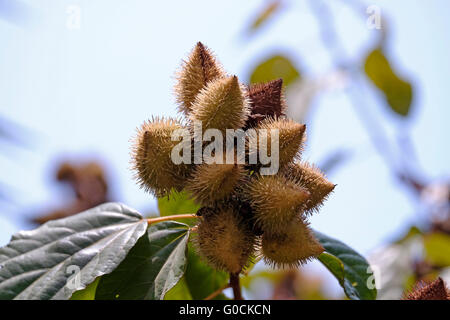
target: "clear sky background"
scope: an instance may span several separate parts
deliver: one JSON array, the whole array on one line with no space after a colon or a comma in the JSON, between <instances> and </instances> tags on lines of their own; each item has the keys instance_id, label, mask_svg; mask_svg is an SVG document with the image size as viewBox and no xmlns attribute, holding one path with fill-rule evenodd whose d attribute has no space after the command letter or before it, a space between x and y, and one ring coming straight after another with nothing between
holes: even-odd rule
<instances>
[{"instance_id":1,"label":"clear sky background","mask_svg":"<svg viewBox=\"0 0 450 320\"><path fill-rule=\"evenodd\" d=\"M109 168L115 199L144 212L157 212L155 200L136 185L129 169L130 138L134 135L135 128L153 115L177 116L173 94L174 72L197 41L201 41L213 49L228 71L246 81L250 70L260 59L280 51L290 53L306 77L325 74L330 68L330 60L318 35L318 24L305 1L290 1L276 19L251 38L242 37L243 32L261 6L261 1L187 1L47 0L21 1L27 10L25 15L11 9L11 0L0 0L0 78L0 115L24 127L23 136L31 147L23 149L1 144L0 166L1 182L6 183L15 204L2 204L0 216L0 245L7 244L12 233L31 226L25 223L25 216L66 202L65 195L53 181L55 166L59 160L67 158L98 159ZM341 149L351 150L351 157L329 176L338 186L320 213L311 219L312 227L346 242L364 255L393 237L417 217L417 205L391 175L385 164L373 147L366 132L345 95L334 89L314 100L307 119L309 138L304 156L309 161L320 162L331 152ZM387 108L379 97L368 91L370 98L364 108L384 126L388 135L394 137L405 130L411 133L420 166L430 178L439 179L449 176L450 153L448 148L450 109L448 105L450 62L449 29L450 1L388 0L365 3L379 5L383 15L389 19L388 53L397 71L413 81L415 94L412 116L408 121L402 121ZM333 11L338 29L347 53L353 57L364 57L373 34L349 7L333 2ZM67 28L68 9L72 4L81 9L80 29Z\"/></svg>"}]
</instances>

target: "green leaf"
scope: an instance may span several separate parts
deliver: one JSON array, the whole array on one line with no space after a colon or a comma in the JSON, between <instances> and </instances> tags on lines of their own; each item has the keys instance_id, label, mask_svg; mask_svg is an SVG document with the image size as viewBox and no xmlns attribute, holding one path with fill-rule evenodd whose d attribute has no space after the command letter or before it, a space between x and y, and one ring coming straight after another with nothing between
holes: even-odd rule
<instances>
[{"instance_id":1,"label":"green leaf","mask_svg":"<svg viewBox=\"0 0 450 320\"><path fill-rule=\"evenodd\" d=\"M433 264L442 267L446 267L450 266L450 236L443 233L435 232L424 237L424 244L426 256L427 260Z\"/></svg>"},{"instance_id":2,"label":"green leaf","mask_svg":"<svg viewBox=\"0 0 450 320\"><path fill-rule=\"evenodd\" d=\"M164 298L164 300L192 300L192 297L189 290L188 286L186 282L185 277L182 277L174 287L167 292Z\"/></svg>"},{"instance_id":3,"label":"green leaf","mask_svg":"<svg viewBox=\"0 0 450 320\"><path fill-rule=\"evenodd\" d=\"M368 55L365 61L364 69L366 74L376 87L381 90L384 94L388 104L394 112L402 116L407 116L409 113L412 101L413 94L412 89L412 85L398 76L392 68L381 48L377 48Z\"/></svg>"},{"instance_id":4,"label":"green leaf","mask_svg":"<svg viewBox=\"0 0 450 320\"><path fill-rule=\"evenodd\" d=\"M369 290L368 283L373 283L369 280L373 275L370 269L370 266L364 257L340 241L336 240L316 231L313 232L326 251L318 257L319 261L323 263L328 270L336 277L348 298L355 300L375 300L377 293L376 288L370 289Z\"/></svg>"},{"instance_id":5,"label":"green leaf","mask_svg":"<svg viewBox=\"0 0 450 320\"><path fill-rule=\"evenodd\" d=\"M140 299L161 300L170 289L174 287L184 274L186 266L186 251L189 235L189 229L188 225L172 221L167 221L151 225L148 229L147 236L142 237L131 251L123 262L111 273L102 277L97 288L96 295L96 299L123 299L127 300Z\"/></svg>"},{"instance_id":6,"label":"green leaf","mask_svg":"<svg viewBox=\"0 0 450 320\"><path fill-rule=\"evenodd\" d=\"M185 277L190 292L194 300L200 300L205 298L223 286L228 282L228 275L226 272L215 270L204 262L195 252L194 248L191 247L188 253L188 262ZM221 299L225 298L225 295L220 295L215 299Z\"/></svg>"},{"instance_id":7,"label":"green leaf","mask_svg":"<svg viewBox=\"0 0 450 320\"><path fill-rule=\"evenodd\" d=\"M191 213L195 214L199 210L201 206L194 201L186 192L172 192L169 196L158 198L158 208L161 216L165 216L179 214L187 214ZM190 225L194 225L197 223L197 219L187 219L183 221Z\"/></svg>"},{"instance_id":8,"label":"green leaf","mask_svg":"<svg viewBox=\"0 0 450 320\"><path fill-rule=\"evenodd\" d=\"M98 277L95 281L90 284L85 288L81 290L74 292L71 297L70 300L95 300L95 295L97 286L100 279L100 277Z\"/></svg>"},{"instance_id":9,"label":"green leaf","mask_svg":"<svg viewBox=\"0 0 450 320\"><path fill-rule=\"evenodd\" d=\"M258 83L265 82L281 78L283 79L283 83L286 87L300 78L300 73L291 61L286 57L282 55L275 55L261 63L255 68L250 77L250 83Z\"/></svg>"},{"instance_id":10,"label":"green leaf","mask_svg":"<svg viewBox=\"0 0 450 320\"><path fill-rule=\"evenodd\" d=\"M71 297L73 292L83 289L97 277L110 273L119 265L136 242L145 233L147 222L139 213L118 203L107 203L70 217L51 221L32 231L22 231L13 236L11 241L7 246L0 249L0 299L67 299Z\"/></svg>"},{"instance_id":11,"label":"green leaf","mask_svg":"<svg viewBox=\"0 0 450 320\"><path fill-rule=\"evenodd\" d=\"M403 235L398 239L393 242L395 244L402 244L410 240L415 237L424 235L423 234L422 231L416 226L411 226L405 234Z\"/></svg>"}]
</instances>

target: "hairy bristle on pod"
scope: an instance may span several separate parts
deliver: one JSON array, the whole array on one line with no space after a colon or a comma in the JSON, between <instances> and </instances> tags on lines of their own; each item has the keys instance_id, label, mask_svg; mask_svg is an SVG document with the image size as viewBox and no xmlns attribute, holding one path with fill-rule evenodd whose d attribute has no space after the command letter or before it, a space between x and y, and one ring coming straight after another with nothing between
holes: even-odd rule
<instances>
[{"instance_id":1,"label":"hairy bristle on pod","mask_svg":"<svg viewBox=\"0 0 450 320\"><path fill-rule=\"evenodd\" d=\"M244 188L244 195L252 207L257 225L264 231L275 232L280 232L286 228L296 216L303 211L303 207L309 197L309 192L291 181L280 175L275 175L271 176L258 176L251 180Z\"/></svg>"},{"instance_id":2,"label":"hairy bristle on pod","mask_svg":"<svg viewBox=\"0 0 450 320\"><path fill-rule=\"evenodd\" d=\"M270 155L274 157L278 151L279 166L282 168L291 162L296 158L299 157L303 149L304 142L306 138L305 133L306 126L287 119L276 119L268 118L259 123L259 125L255 128L258 136L258 149L249 150L249 157L253 153L258 152L264 154ZM278 148L272 137L276 137L272 134L272 130L278 133ZM261 141L265 141L264 138L266 138L266 143L262 143Z\"/></svg>"},{"instance_id":3,"label":"hairy bristle on pod","mask_svg":"<svg viewBox=\"0 0 450 320\"><path fill-rule=\"evenodd\" d=\"M244 92L245 89L240 85L236 76L223 78L212 81L198 94L192 107L192 111L190 117L191 121L201 121L203 130L210 129L218 129L225 133L227 129L237 129L243 127L248 117L249 111L249 104Z\"/></svg>"},{"instance_id":4,"label":"hairy bristle on pod","mask_svg":"<svg viewBox=\"0 0 450 320\"><path fill-rule=\"evenodd\" d=\"M416 284L414 288L408 293L404 296L403 300L450 300L450 290L446 287L445 283L442 278L438 277L437 279L432 282L427 282L429 283L423 281Z\"/></svg>"},{"instance_id":5,"label":"hairy bristle on pod","mask_svg":"<svg viewBox=\"0 0 450 320\"><path fill-rule=\"evenodd\" d=\"M198 166L192 176L187 185L187 189L202 205L208 205L216 201L224 199L231 194L236 186L243 177L245 172L242 165L234 164L207 164L205 163Z\"/></svg>"},{"instance_id":6,"label":"hairy bristle on pod","mask_svg":"<svg viewBox=\"0 0 450 320\"><path fill-rule=\"evenodd\" d=\"M248 90L248 95L250 102L250 114L246 124L246 128L252 127L258 124L262 120L269 117L274 118L278 118L285 115L285 102L282 87L282 78L265 83L251 85Z\"/></svg>"},{"instance_id":7,"label":"hairy bristle on pod","mask_svg":"<svg viewBox=\"0 0 450 320\"><path fill-rule=\"evenodd\" d=\"M208 82L225 76L225 73L220 65L216 60L211 51L200 42L198 42L196 46L192 51L187 60L183 62L181 69L177 74L177 80L175 88L176 99L178 103L180 111L187 115L191 112L193 102L200 90L206 86Z\"/></svg>"},{"instance_id":8,"label":"hairy bristle on pod","mask_svg":"<svg viewBox=\"0 0 450 320\"><path fill-rule=\"evenodd\" d=\"M145 190L151 192L156 196L163 196L169 193L172 188L178 191L182 191L184 182L189 175L189 167L184 164L176 165L171 158L171 153L174 146L181 142L171 140L172 133L178 129L182 129L183 125L175 119L154 118L150 121L146 121L137 131L137 135L134 139L134 145L132 151L132 166L136 173L136 179Z\"/></svg>"},{"instance_id":9,"label":"hairy bristle on pod","mask_svg":"<svg viewBox=\"0 0 450 320\"><path fill-rule=\"evenodd\" d=\"M262 237L261 246L261 252L264 258L265 262L273 267L283 268L286 267L296 267L320 255L324 250L321 244L317 241L307 223L302 219L297 216L286 228L283 233L275 233L265 232Z\"/></svg>"},{"instance_id":10,"label":"hairy bristle on pod","mask_svg":"<svg viewBox=\"0 0 450 320\"><path fill-rule=\"evenodd\" d=\"M292 163L284 170L285 176L305 188L310 192L310 196L305 205L305 212L310 213L317 212L329 195L334 189L335 185L326 179L325 175L316 167L305 162L300 163Z\"/></svg>"},{"instance_id":11,"label":"hairy bristle on pod","mask_svg":"<svg viewBox=\"0 0 450 320\"><path fill-rule=\"evenodd\" d=\"M197 237L195 239L196 246L200 254L210 265L216 269L226 271L230 273L239 273L247 265L250 255L254 252L255 237L248 227L232 209L222 209L224 210L210 215L202 216L198 228Z\"/></svg>"}]
</instances>

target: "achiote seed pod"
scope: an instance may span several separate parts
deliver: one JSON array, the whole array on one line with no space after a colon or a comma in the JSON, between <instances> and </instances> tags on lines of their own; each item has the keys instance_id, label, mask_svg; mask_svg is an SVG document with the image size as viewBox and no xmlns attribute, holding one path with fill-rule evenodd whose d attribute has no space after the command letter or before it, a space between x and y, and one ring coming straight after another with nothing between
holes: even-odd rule
<instances>
[{"instance_id":1,"label":"achiote seed pod","mask_svg":"<svg viewBox=\"0 0 450 320\"><path fill-rule=\"evenodd\" d=\"M226 134L226 129L238 129L244 126L249 114L249 108L248 101L244 92L245 89L240 85L236 76L231 77L223 78L212 81L198 94L192 107L192 111L189 118L193 121L200 121L202 125L203 130L212 129L217 129Z\"/></svg>"},{"instance_id":2,"label":"achiote seed pod","mask_svg":"<svg viewBox=\"0 0 450 320\"><path fill-rule=\"evenodd\" d=\"M177 83L175 87L176 99L179 105L179 110L188 116L191 111L193 102L202 88L203 88L211 81L225 76L225 73L220 65L216 60L210 50L199 41L188 58L183 64L181 69L177 75Z\"/></svg>"},{"instance_id":3,"label":"achiote seed pod","mask_svg":"<svg viewBox=\"0 0 450 320\"><path fill-rule=\"evenodd\" d=\"M216 269L226 271L230 273L239 273L247 265L250 255L253 253L255 244L255 237L248 227L237 214L230 208L226 208L221 211L210 215L202 216L198 228L198 234L195 240L199 253L210 265Z\"/></svg>"},{"instance_id":4,"label":"achiote seed pod","mask_svg":"<svg viewBox=\"0 0 450 320\"><path fill-rule=\"evenodd\" d=\"M172 188L178 191L182 190L187 177L189 176L189 167L184 164L176 165L171 158L172 149L180 142L171 140L172 134L175 130L184 128L181 123L173 119L154 118L150 121L146 121L137 131L137 135L134 139L134 145L132 151L132 164L136 174L136 178L143 188L157 196L163 196L169 193Z\"/></svg>"},{"instance_id":5,"label":"achiote seed pod","mask_svg":"<svg viewBox=\"0 0 450 320\"><path fill-rule=\"evenodd\" d=\"M283 117L286 109L284 97L282 90L282 79L278 79L269 82L251 85L248 90L248 95L250 102L250 114L246 124L246 128L252 127L256 125L265 118L278 118Z\"/></svg>"},{"instance_id":6,"label":"achiote seed pod","mask_svg":"<svg viewBox=\"0 0 450 320\"><path fill-rule=\"evenodd\" d=\"M405 294L403 300L450 300L450 290L447 288L445 283L442 278L438 277L437 279L432 282L428 282L422 281L416 284L412 290L409 293Z\"/></svg>"},{"instance_id":7,"label":"achiote seed pod","mask_svg":"<svg viewBox=\"0 0 450 320\"><path fill-rule=\"evenodd\" d=\"M209 50L200 41L193 50L178 72L175 90L179 111L183 113L186 125L173 119L154 119L143 124L136 137L132 154L134 170L140 185L158 197L167 195L173 191L184 191L202 206L197 213L199 221L194 239L199 254L214 268L226 271L233 275L232 280L245 267L256 248L260 249L266 261L274 266L297 266L318 255L324 250L314 237L305 220L306 214L317 210L335 187L318 169L305 163L298 163L304 144L306 127L286 118L282 79L248 86L241 84L236 76L228 76Z\"/></svg>"},{"instance_id":8,"label":"achiote seed pod","mask_svg":"<svg viewBox=\"0 0 450 320\"><path fill-rule=\"evenodd\" d=\"M302 218L296 217L286 228L282 233L275 233L265 232L262 237L261 246L261 251L266 262L274 267L296 267L316 257L322 253L324 249L314 236L307 223Z\"/></svg>"},{"instance_id":9,"label":"achiote seed pod","mask_svg":"<svg viewBox=\"0 0 450 320\"><path fill-rule=\"evenodd\" d=\"M326 179L323 173L317 168L305 162L301 163L291 163L284 171L285 176L290 179L291 179L308 190L311 195L307 201L305 207L305 211L308 213L312 213L319 210L320 207L334 189L335 185Z\"/></svg>"},{"instance_id":10,"label":"achiote seed pod","mask_svg":"<svg viewBox=\"0 0 450 320\"><path fill-rule=\"evenodd\" d=\"M239 182L243 177L245 173L242 165L234 164L216 164L218 163L208 164L205 163L198 166L192 176L192 178L187 185L187 189L202 205L208 205L216 201L222 200L231 194Z\"/></svg>"},{"instance_id":11,"label":"achiote seed pod","mask_svg":"<svg viewBox=\"0 0 450 320\"><path fill-rule=\"evenodd\" d=\"M279 165L281 169L298 157L303 149L303 145L305 140L305 131L306 127L304 124L300 124L288 119L279 119L267 118L258 124L256 132L252 132L248 134L250 141L256 142L255 134L258 139L258 148L256 149L249 148L249 158L251 159L254 153L269 155L273 157L277 155L273 153L278 152ZM276 139L277 135L278 137L278 145Z\"/></svg>"},{"instance_id":12,"label":"achiote seed pod","mask_svg":"<svg viewBox=\"0 0 450 320\"><path fill-rule=\"evenodd\" d=\"M257 225L264 231L273 232L280 232L286 229L293 219L303 211L303 207L310 195L308 191L280 175L272 176L258 176L251 180L244 188L244 194L253 209Z\"/></svg>"}]
</instances>

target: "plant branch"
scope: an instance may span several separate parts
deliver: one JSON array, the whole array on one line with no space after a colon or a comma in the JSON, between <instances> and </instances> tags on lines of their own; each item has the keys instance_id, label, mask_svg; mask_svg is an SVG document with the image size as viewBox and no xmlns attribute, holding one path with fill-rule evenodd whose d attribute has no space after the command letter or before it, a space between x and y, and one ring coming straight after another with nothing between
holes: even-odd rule
<instances>
[{"instance_id":1,"label":"plant branch","mask_svg":"<svg viewBox=\"0 0 450 320\"><path fill-rule=\"evenodd\" d=\"M197 218L199 217L195 214L179 214L177 215L171 215L162 217L152 218L147 219L148 225L164 221L173 220L184 219L193 218Z\"/></svg>"},{"instance_id":2,"label":"plant branch","mask_svg":"<svg viewBox=\"0 0 450 320\"><path fill-rule=\"evenodd\" d=\"M226 284L220 288L215 291L205 298L203 299L206 300L211 300L218 296L218 295L222 293L222 291L230 287L230 284L226 283L228 284Z\"/></svg>"},{"instance_id":3,"label":"plant branch","mask_svg":"<svg viewBox=\"0 0 450 320\"><path fill-rule=\"evenodd\" d=\"M345 71L351 76L352 82L352 88L346 90L349 100L361 122L365 127L373 145L382 159L386 162L387 166L394 176L398 177L408 187L417 193L418 187L417 180L414 175L406 171L407 165L411 158L403 159L399 159L396 154L388 135L384 132L383 128L368 112L368 108L360 108L367 104L361 94L363 88L360 70L350 67L349 63L350 59L345 53L344 49L336 30L332 13L323 1L310 0L312 12L317 16L320 28L320 35L324 45L328 50L333 63L341 70ZM351 1L352 6L357 6L359 2ZM362 4L359 8L365 8ZM385 37L382 33L381 37Z\"/></svg>"},{"instance_id":4,"label":"plant branch","mask_svg":"<svg viewBox=\"0 0 450 320\"><path fill-rule=\"evenodd\" d=\"M234 299L235 300L243 300L241 292L240 281L239 277L239 273L230 273L230 281L229 286L233 289Z\"/></svg>"}]
</instances>

